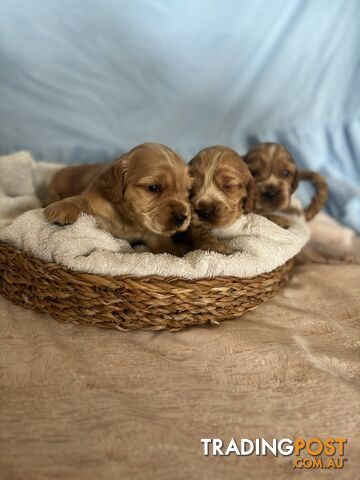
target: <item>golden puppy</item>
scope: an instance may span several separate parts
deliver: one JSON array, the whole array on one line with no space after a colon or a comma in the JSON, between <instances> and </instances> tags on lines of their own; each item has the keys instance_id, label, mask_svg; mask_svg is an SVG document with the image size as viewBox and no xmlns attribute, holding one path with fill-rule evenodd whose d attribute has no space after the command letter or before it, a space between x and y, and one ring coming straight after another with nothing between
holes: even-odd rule
<instances>
[{"instance_id":1,"label":"golden puppy","mask_svg":"<svg viewBox=\"0 0 360 480\"><path fill-rule=\"evenodd\" d=\"M311 203L305 210L305 216L308 221L325 205L328 194L328 189L325 179L320 175L315 172L307 171L298 172L296 164L289 152L280 144L267 142L259 144L254 147L244 156L244 160L247 164L254 179L256 184L255 201L255 212L265 216L284 228L288 228L291 225L288 219L279 215L272 214L271 212L278 211L300 214L299 210L295 209L290 206L292 193L296 190L300 180L307 180L312 182L316 190L316 194L313 198Z\"/></svg>"},{"instance_id":2,"label":"golden puppy","mask_svg":"<svg viewBox=\"0 0 360 480\"><path fill-rule=\"evenodd\" d=\"M133 242L140 241L148 245L154 253L167 252L177 254L179 250L170 237L176 232L186 230L190 222L190 206L188 196L191 185L188 168L177 154L166 146L154 143L145 143L134 148L111 164L87 165L64 168L55 175L50 185L44 214L49 221L63 225L75 222L82 212L95 216L99 227L120 238Z\"/></svg>"},{"instance_id":3,"label":"golden puppy","mask_svg":"<svg viewBox=\"0 0 360 480\"><path fill-rule=\"evenodd\" d=\"M190 174L193 178L193 185L191 191L190 198L193 210L192 222L189 231L190 240L194 247L205 250L212 250L222 253L233 253L232 249L214 237L210 232L211 227L224 227L232 225L241 215L252 211L254 204L254 181L247 166L237 152L226 146L213 146L202 150L189 162Z\"/></svg>"}]
</instances>

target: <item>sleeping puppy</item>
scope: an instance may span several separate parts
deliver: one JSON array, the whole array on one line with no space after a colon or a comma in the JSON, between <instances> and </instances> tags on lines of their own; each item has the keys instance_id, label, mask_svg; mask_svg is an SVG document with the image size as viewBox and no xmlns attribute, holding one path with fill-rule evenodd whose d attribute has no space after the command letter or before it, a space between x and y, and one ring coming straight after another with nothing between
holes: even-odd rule
<instances>
[{"instance_id":1,"label":"sleeping puppy","mask_svg":"<svg viewBox=\"0 0 360 480\"><path fill-rule=\"evenodd\" d=\"M178 254L178 248L170 238L175 232L187 230L190 222L190 206L188 197L191 184L188 168L180 157L168 147L154 143L145 143L134 148L111 164L86 165L64 168L55 175L49 187L47 206L44 211L45 215L50 222L63 225L75 222L81 213L86 213L95 217L99 226L116 237L133 242L142 242L148 245L152 252L157 253L165 252Z\"/></svg>"},{"instance_id":2,"label":"sleeping puppy","mask_svg":"<svg viewBox=\"0 0 360 480\"><path fill-rule=\"evenodd\" d=\"M194 248L205 250L210 250L226 254L233 253L232 249L213 236L210 230L214 227L226 227L232 225L241 215L252 211L254 204L254 181L247 166L237 152L226 146L214 146L200 150L189 163L190 174L193 179L193 184L190 195L190 199L193 211L191 224L188 233L190 241Z\"/></svg>"},{"instance_id":3,"label":"sleeping puppy","mask_svg":"<svg viewBox=\"0 0 360 480\"><path fill-rule=\"evenodd\" d=\"M321 209L325 204L328 197L328 187L325 178L316 172L306 170L298 172L295 162L285 147L280 144L267 142L268 143L262 143L254 147L244 156L244 160L248 165L256 184L255 201L255 211L271 220L283 228L287 228L291 225L288 219L279 215L273 214L274 211L281 211L285 213L290 213L301 214L300 210L291 207L291 196L297 188L299 180L305 180L311 182L315 189L315 193L309 205L305 208L304 213L306 220L312 219Z\"/></svg>"},{"instance_id":4,"label":"sleeping puppy","mask_svg":"<svg viewBox=\"0 0 360 480\"><path fill-rule=\"evenodd\" d=\"M291 196L298 186L299 178L297 168L293 159L287 150L280 144L267 142L259 144L254 147L243 157L250 170L256 184L255 203L255 212L266 217L284 228L288 228L290 224L287 218L270 213L276 211L283 211L289 213L296 213L300 214L300 211L290 208Z\"/></svg>"}]
</instances>

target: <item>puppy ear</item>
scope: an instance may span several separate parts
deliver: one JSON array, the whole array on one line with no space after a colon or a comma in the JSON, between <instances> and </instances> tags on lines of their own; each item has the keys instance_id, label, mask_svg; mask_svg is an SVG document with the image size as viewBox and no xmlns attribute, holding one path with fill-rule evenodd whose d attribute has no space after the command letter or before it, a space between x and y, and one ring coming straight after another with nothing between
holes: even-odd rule
<instances>
[{"instance_id":1,"label":"puppy ear","mask_svg":"<svg viewBox=\"0 0 360 480\"><path fill-rule=\"evenodd\" d=\"M250 162L249 153L251 152L247 152L244 156L243 154L242 157L243 161L247 164L251 163Z\"/></svg>"},{"instance_id":2,"label":"puppy ear","mask_svg":"<svg viewBox=\"0 0 360 480\"><path fill-rule=\"evenodd\" d=\"M122 156L116 161L104 168L100 173L99 180L104 194L112 203L117 204L121 202L123 198L124 188L125 164L125 156Z\"/></svg>"},{"instance_id":3,"label":"puppy ear","mask_svg":"<svg viewBox=\"0 0 360 480\"><path fill-rule=\"evenodd\" d=\"M247 198L245 202L244 209L245 213L249 213L253 211L254 211L255 203L255 183L254 179L250 176L250 177L247 184Z\"/></svg>"},{"instance_id":4,"label":"puppy ear","mask_svg":"<svg viewBox=\"0 0 360 480\"><path fill-rule=\"evenodd\" d=\"M291 193L292 193L297 189L299 182L299 175L297 170L296 170L293 180L291 188Z\"/></svg>"}]
</instances>

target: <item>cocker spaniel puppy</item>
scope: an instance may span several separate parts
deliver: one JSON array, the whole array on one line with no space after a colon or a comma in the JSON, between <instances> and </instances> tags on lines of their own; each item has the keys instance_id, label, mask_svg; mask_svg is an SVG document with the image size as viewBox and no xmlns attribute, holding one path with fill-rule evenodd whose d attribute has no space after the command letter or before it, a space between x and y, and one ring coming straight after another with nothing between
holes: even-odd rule
<instances>
[{"instance_id":1,"label":"cocker spaniel puppy","mask_svg":"<svg viewBox=\"0 0 360 480\"><path fill-rule=\"evenodd\" d=\"M232 225L241 215L252 211L254 204L254 181L247 166L237 152L226 146L214 146L200 150L189 163L190 171L193 181L190 197L193 213L188 236L193 247L205 250L210 250L226 254L233 253L232 249L216 238L211 232L212 227L224 227Z\"/></svg>"},{"instance_id":2,"label":"cocker spaniel puppy","mask_svg":"<svg viewBox=\"0 0 360 480\"><path fill-rule=\"evenodd\" d=\"M259 144L254 147L243 157L248 166L256 184L255 197L255 212L265 216L284 228L288 228L290 224L289 220L285 217L272 213L276 211L300 214L300 210L291 207L291 196L298 186L299 180L305 180L310 181L314 185L316 192L310 204L304 211L306 220L310 220L325 204L328 196L328 188L325 179L317 173L307 170L299 172L295 162L290 154L283 145L275 143L268 142Z\"/></svg>"},{"instance_id":3,"label":"cocker spaniel puppy","mask_svg":"<svg viewBox=\"0 0 360 480\"><path fill-rule=\"evenodd\" d=\"M46 217L51 222L63 225L75 222L81 213L86 213L94 216L99 226L116 237L133 242L142 242L148 245L152 252L157 253L165 252L178 254L178 248L170 238L175 232L187 230L190 222L190 206L188 197L191 183L187 167L179 155L166 146L154 143L145 143L134 148L111 164L86 165L64 168L55 175L49 187L47 206L44 211Z\"/></svg>"}]
</instances>

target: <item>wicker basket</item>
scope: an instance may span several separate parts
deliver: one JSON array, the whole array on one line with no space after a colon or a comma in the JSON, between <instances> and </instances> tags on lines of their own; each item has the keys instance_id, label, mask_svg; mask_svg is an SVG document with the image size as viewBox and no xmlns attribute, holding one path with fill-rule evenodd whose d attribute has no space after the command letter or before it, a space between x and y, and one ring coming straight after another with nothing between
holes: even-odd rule
<instances>
[{"instance_id":1,"label":"wicker basket","mask_svg":"<svg viewBox=\"0 0 360 480\"><path fill-rule=\"evenodd\" d=\"M219 278L205 278L191 281L176 277L149 276L145 277L95 275L70 271L58 264L46 262L31 256L7 244L0 243L0 294L20 306L49 313L57 320L121 330L141 329L156 330L167 329L176 331L193 325L215 324L224 320L235 319L275 295L289 278L294 263L293 259L273 271L250 278L223 277Z\"/></svg>"}]
</instances>

